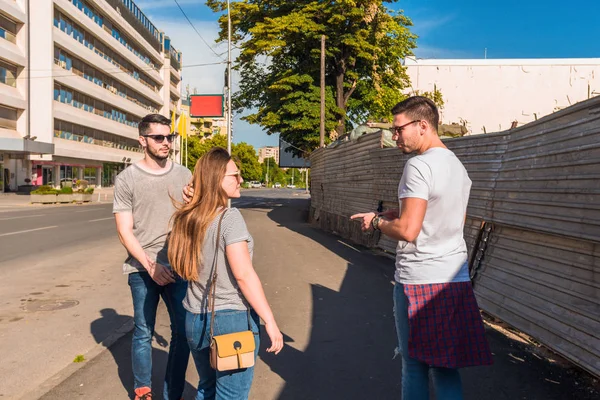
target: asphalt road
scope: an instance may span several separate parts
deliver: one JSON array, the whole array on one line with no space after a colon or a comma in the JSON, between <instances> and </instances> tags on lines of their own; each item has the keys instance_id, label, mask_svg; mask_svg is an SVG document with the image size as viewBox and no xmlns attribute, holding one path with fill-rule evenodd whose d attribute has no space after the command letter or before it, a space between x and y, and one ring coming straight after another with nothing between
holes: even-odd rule
<instances>
[{"instance_id":1,"label":"asphalt road","mask_svg":"<svg viewBox=\"0 0 600 400\"><path fill-rule=\"evenodd\" d=\"M87 244L91 247L100 240L115 237L115 226L111 203L97 204L82 205L27 207L14 208L0 212L0 267L5 262L34 254L41 255L49 251L62 250L66 251L75 244ZM243 191L243 197L232 201L233 206L243 208L249 206L256 206L260 207L275 199L291 199L304 195L304 190L278 189L248 189Z\"/></svg>"}]
</instances>

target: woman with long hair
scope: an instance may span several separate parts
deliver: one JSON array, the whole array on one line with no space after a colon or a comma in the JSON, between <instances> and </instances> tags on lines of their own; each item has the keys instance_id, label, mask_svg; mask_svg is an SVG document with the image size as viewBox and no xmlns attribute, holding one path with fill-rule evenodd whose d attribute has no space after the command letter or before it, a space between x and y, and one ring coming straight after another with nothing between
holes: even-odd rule
<instances>
[{"instance_id":1,"label":"woman with long hair","mask_svg":"<svg viewBox=\"0 0 600 400\"><path fill-rule=\"evenodd\" d=\"M253 239L239 210L235 208L226 209L228 199L240 197L240 185L243 181L238 167L224 148L213 148L197 161L192 179L193 193L188 204L179 205L173 217L168 252L169 260L175 272L189 282L187 294L183 304L188 312L186 318L186 332L189 345L200 378L196 400L209 399L247 399L253 378L253 367L222 372L212 368L210 362L211 333L216 336L249 330L254 333L255 349L254 358L259 351L259 317L263 319L271 345L266 351L278 354L283 346L283 339L266 298L259 278L252 265ZM213 332L211 332L211 319L214 310ZM212 282L215 271L217 275L216 282Z\"/></svg>"}]
</instances>

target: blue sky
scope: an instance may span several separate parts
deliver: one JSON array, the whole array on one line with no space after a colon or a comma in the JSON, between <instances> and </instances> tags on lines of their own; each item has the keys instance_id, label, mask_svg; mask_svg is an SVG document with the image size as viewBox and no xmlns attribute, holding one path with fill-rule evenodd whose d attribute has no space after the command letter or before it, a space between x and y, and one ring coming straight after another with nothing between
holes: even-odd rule
<instances>
[{"instance_id":1,"label":"blue sky","mask_svg":"<svg viewBox=\"0 0 600 400\"><path fill-rule=\"evenodd\" d=\"M396 10L402 9L413 22L412 31L418 35L416 55L423 58L483 58L487 47L487 58L575 58L600 57L600 25L596 21L600 12L600 0L573 0L569 2L554 0L508 0L498 1L454 0L404 0L387 6ZM204 0L177 0L205 40L213 47L214 53L200 40L173 0L136 0L136 2L156 26L171 37L173 45L183 52L183 66L223 61L216 55L227 51L226 44L213 45L218 31L217 18L204 4ZM215 66L183 68L184 83L197 88L198 93L222 93L224 64ZM233 126L234 132L233 142L244 141L258 147L269 145L278 145L278 137L265 135L258 126L252 126L235 117ZM238 77L233 74L234 88Z\"/></svg>"}]
</instances>

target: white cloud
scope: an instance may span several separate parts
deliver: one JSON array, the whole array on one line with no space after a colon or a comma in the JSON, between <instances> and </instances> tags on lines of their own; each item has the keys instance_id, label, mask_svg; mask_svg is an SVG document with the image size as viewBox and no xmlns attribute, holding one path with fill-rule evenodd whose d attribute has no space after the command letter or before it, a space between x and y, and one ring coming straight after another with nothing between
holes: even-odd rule
<instances>
[{"instance_id":1,"label":"white cloud","mask_svg":"<svg viewBox=\"0 0 600 400\"><path fill-rule=\"evenodd\" d=\"M421 19L419 18L413 18L413 31L420 36L426 35L435 30L448 24L457 18L457 14L449 14L444 16L438 17L431 17Z\"/></svg>"}]
</instances>

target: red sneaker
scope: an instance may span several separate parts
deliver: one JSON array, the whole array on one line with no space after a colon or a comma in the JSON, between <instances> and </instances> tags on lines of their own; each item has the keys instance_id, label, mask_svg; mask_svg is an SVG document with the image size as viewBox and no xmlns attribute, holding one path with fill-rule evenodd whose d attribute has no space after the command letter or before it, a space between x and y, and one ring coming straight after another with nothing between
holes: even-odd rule
<instances>
[{"instance_id":1,"label":"red sneaker","mask_svg":"<svg viewBox=\"0 0 600 400\"><path fill-rule=\"evenodd\" d=\"M151 400L153 397L153 395L150 388L148 387L142 387L134 390L135 394L135 400Z\"/></svg>"}]
</instances>

